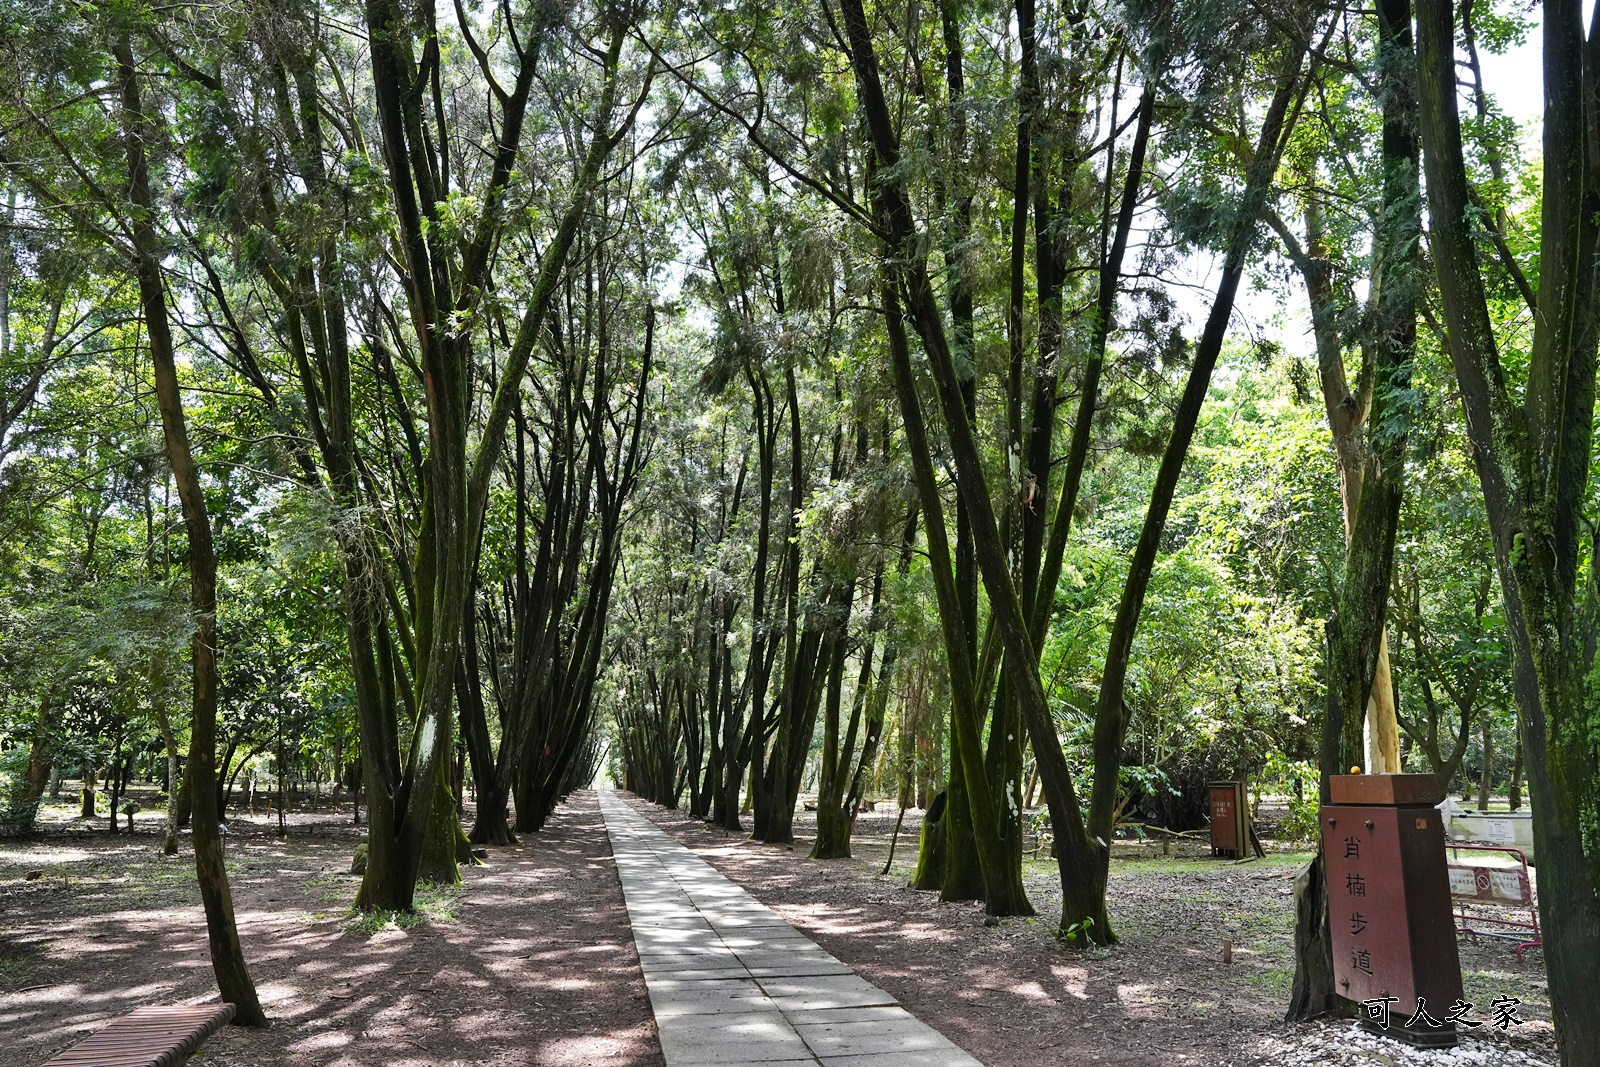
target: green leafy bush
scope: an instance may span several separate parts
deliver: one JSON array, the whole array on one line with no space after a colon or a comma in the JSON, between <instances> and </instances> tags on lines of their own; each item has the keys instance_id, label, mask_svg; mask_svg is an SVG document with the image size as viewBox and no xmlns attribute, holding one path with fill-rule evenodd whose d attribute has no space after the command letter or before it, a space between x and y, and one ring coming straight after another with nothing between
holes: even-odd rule
<instances>
[{"instance_id":1,"label":"green leafy bush","mask_svg":"<svg viewBox=\"0 0 1600 1067\"><path fill-rule=\"evenodd\" d=\"M24 747L17 747L0 752L0 836L15 836L29 833L33 829L40 799L27 797L26 772L30 751Z\"/></svg>"},{"instance_id":2,"label":"green leafy bush","mask_svg":"<svg viewBox=\"0 0 1600 1067\"><path fill-rule=\"evenodd\" d=\"M1275 791L1280 791L1288 798L1288 813L1280 828L1282 837L1295 842L1314 842L1319 832L1319 819L1320 773L1314 762L1291 760L1280 751L1269 752L1261 781L1261 787L1271 787Z\"/></svg>"}]
</instances>

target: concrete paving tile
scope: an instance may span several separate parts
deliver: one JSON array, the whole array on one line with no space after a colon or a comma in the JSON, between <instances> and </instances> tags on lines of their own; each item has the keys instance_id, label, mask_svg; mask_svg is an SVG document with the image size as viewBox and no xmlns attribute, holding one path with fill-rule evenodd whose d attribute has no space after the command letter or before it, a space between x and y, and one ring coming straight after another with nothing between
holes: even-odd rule
<instances>
[{"instance_id":1,"label":"concrete paving tile","mask_svg":"<svg viewBox=\"0 0 1600 1067\"><path fill-rule=\"evenodd\" d=\"M659 1019L687 1015L710 1015L757 1012L775 1012L775 1005L750 978L738 979L688 980L647 972L645 976L653 1010Z\"/></svg>"},{"instance_id":2,"label":"concrete paving tile","mask_svg":"<svg viewBox=\"0 0 1600 1067\"><path fill-rule=\"evenodd\" d=\"M682 1016L657 1025L664 1056L669 1064L713 1064L758 1063L802 1060L810 1054L805 1042L778 1011L732 1015Z\"/></svg>"},{"instance_id":3,"label":"concrete paving tile","mask_svg":"<svg viewBox=\"0 0 1600 1067\"><path fill-rule=\"evenodd\" d=\"M747 972L757 978L798 977L845 975L854 973L849 967L837 961L817 961L796 960L787 962L777 962L765 964L753 964L741 961Z\"/></svg>"},{"instance_id":4,"label":"concrete paving tile","mask_svg":"<svg viewBox=\"0 0 1600 1067\"><path fill-rule=\"evenodd\" d=\"M726 980L718 983L697 983L696 994L700 995L712 991L731 997L759 998L765 996L765 992L755 980L747 977ZM676 991L681 984L665 976L647 978L652 995L659 993L669 996Z\"/></svg>"},{"instance_id":5,"label":"concrete paving tile","mask_svg":"<svg viewBox=\"0 0 1600 1067\"><path fill-rule=\"evenodd\" d=\"M664 1025L669 1021L687 1016L729 1016L753 1013L777 1013L779 1007L769 998L733 998L714 994L702 996L694 995L692 989L693 985L710 983L691 983L668 997L658 998L652 994L651 1005L659 1026Z\"/></svg>"},{"instance_id":6,"label":"concrete paving tile","mask_svg":"<svg viewBox=\"0 0 1600 1067\"><path fill-rule=\"evenodd\" d=\"M878 988L856 974L844 976L831 976L808 978L762 980L761 984L765 991L772 995L794 995L813 992L823 992L843 994L873 990Z\"/></svg>"},{"instance_id":7,"label":"concrete paving tile","mask_svg":"<svg viewBox=\"0 0 1600 1067\"><path fill-rule=\"evenodd\" d=\"M952 1044L949 1049L819 1057L822 1067L982 1067L981 1063Z\"/></svg>"},{"instance_id":8,"label":"concrete paving tile","mask_svg":"<svg viewBox=\"0 0 1600 1067\"><path fill-rule=\"evenodd\" d=\"M913 1017L895 1021L875 1020L798 1024L794 1027L818 1057L953 1050L955 1046L940 1034Z\"/></svg>"},{"instance_id":9,"label":"concrete paving tile","mask_svg":"<svg viewBox=\"0 0 1600 1067\"><path fill-rule=\"evenodd\" d=\"M706 965L705 961L712 960L723 962L730 966L741 963L737 956L726 946L718 944L695 945L670 948L654 946L638 946L641 959L669 961L694 959L700 961L697 965Z\"/></svg>"},{"instance_id":10,"label":"concrete paving tile","mask_svg":"<svg viewBox=\"0 0 1600 1067\"><path fill-rule=\"evenodd\" d=\"M826 1008L839 1008L884 1006L896 1004L894 998L885 992L879 990L871 993L837 994L823 992L771 997L772 1003L788 1014Z\"/></svg>"},{"instance_id":11,"label":"concrete paving tile","mask_svg":"<svg viewBox=\"0 0 1600 1067\"><path fill-rule=\"evenodd\" d=\"M902 1007L895 1005L846 1008L832 1008L808 1010L793 1010L786 1013L792 1024L796 1026L835 1022L856 1022L867 1021L895 1023L907 1020L919 1022L912 1014Z\"/></svg>"},{"instance_id":12,"label":"concrete paving tile","mask_svg":"<svg viewBox=\"0 0 1600 1067\"><path fill-rule=\"evenodd\" d=\"M733 950L734 946L726 945L715 931L708 926L675 927L668 925L654 925L647 922L633 924L636 940L642 948L648 943L662 951L671 951L673 946L703 946L720 945Z\"/></svg>"},{"instance_id":13,"label":"concrete paving tile","mask_svg":"<svg viewBox=\"0 0 1600 1067\"><path fill-rule=\"evenodd\" d=\"M767 916L749 915L710 914L705 919L717 930L730 932L778 930L792 929L787 922L775 914Z\"/></svg>"},{"instance_id":14,"label":"concrete paving tile","mask_svg":"<svg viewBox=\"0 0 1600 1067\"><path fill-rule=\"evenodd\" d=\"M767 915L774 914L771 910L752 899L733 897L725 895L709 895L690 886L682 889L687 899L697 907L709 912L748 916Z\"/></svg>"},{"instance_id":15,"label":"concrete paving tile","mask_svg":"<svg viewBox=\"0 0 1600 1067\"><path fill-rule=\"evenodd\" d=\"M743 962L763 965L794 960L810 962L839 962L814 942L807 941L786 943L773 947L747 946L727 946L730 952L734 952Z\"/></svg>"},{"instance_id":16,"label":"concrete paving tile","mask_svg":"<svg viewBox=\"0 0 1600 1067\"><path fill-rule=\"evenodd\" d=\"M825 976L761 978L759 984L779 1006L787 1010L801 1010L892 1005L897 1003L891 995L854 974Z\"/></svg>"},{"instance_id":17,"label":"concrete paving tile","mask_svg":"<svg viewBox=\"0 0 1600 1067\"><path fill-rule=\"evenodd\" d=\"M816 947L814 942L792 927L785 926L735 931L728 931L722 935L725 942L736 951L806 951L802 946Z\"/></svg>"},{"instance_id":18,"label":"concrete paving tile","mask_svg":"<svg viewBox=\"0 0 1600 1067\"><path fill-rule=\"evenodd\" d=\"M742 967L707 967L701 968L680 966L669 968L656 967L653 971L649 966L644 968L647 979L653 974L666 978L687 981L704 981L752 977L748 971Z\"/></svg>"}]
</instances>

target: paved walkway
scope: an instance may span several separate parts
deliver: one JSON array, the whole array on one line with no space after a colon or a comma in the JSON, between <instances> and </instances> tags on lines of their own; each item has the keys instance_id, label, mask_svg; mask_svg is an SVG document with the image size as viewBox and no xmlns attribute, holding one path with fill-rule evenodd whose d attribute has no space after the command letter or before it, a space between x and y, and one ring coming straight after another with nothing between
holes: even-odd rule
<instances>
[{"instance_id":1,"label":"paved walkway","mask_svg":"<svg viewBox=\"0 0 1600 1067\"><path fill-rule=\"evenodd\" d=\"M897 1004L893 997L863 979L611 793L603 790L600 797L667 1067L725 1064L820 1065L827 1067L982 1067L978 1062Z\"/></svg>"}]
</instances>

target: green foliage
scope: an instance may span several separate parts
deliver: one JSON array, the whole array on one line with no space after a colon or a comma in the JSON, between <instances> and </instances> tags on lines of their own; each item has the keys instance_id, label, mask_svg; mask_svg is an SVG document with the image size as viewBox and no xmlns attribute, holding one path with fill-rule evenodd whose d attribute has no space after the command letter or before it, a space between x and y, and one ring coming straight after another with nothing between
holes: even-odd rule
<instances>
[{"instance_id":1,"label":"green foliage","mask_svg":"<svg viewBox=\"0 0 1600 1067\"><path fill-rule=\"evenodd\" d=\"M1288 815L1280 827L1281 834L1293 843L1316 843L1320 838L1320 774L1314 761L1306 760L1292 760L1280 750L1268 751L1265 764L1255 784L1257 795L1270 791L1287 797Z\"/></svg>"},{"instance_id":2,"label":"green foliage","mask_svg":"<svg viewBox=\"0 0 1600 1067\"><path fill-rule=\"evenodd\" d=\"M29 749L22 747L0 750L0 837L26 834L32 830L41 798L31 798L27 795L25 775L29 759Z\"/></svg>"},{"instance_id":3,"label":"green foliage","mask_svg":"<svg viewBox=\"0 0 1600 1067\"><path fill-rule=\"evenodd\" d=\"M459 911L465 891L464 886L427 883L418 886L414 910L404 911L381 909L365 911L352 908L346 915L342 928L357 935L370 936L388 931L413 929L426 924L450 924L459 921Z\"/></svg>"},{"instance_id":4,"label":"green foliage","mask_svg":"<svg viewBox=\"0 0 1600 1067\"><path fill-rule=\"evenodd\" d=\"M1093 917L1086 917L1085 919L1067 924L1060 928L1056 935L1059 940L1069 944L1076 944L1081 940L1086 944L1090 942L1092 932L1095 924Z\"/></svg>"}]
</instances>

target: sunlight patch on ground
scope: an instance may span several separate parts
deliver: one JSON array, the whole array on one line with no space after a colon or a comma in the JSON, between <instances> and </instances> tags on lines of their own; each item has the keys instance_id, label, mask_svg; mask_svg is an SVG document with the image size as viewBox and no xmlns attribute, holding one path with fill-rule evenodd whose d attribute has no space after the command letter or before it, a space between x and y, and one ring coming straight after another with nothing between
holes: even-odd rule
<instances>
[{"instance_id":1,"label":"sunlight patch on ground","mask_svg":"<svg viewBox=\"0 0 1600 1067\"><path fill-rule=\"evenodd\" d=\"M291 1044L288 1047L292 1054L300 1054L344 1048L352 1043L351 1035L342 1031L328 1031L312 1035Z\"/></svg>"},{"instance_id":2,"label":"sunlight patch on ground","mask_svg":"<svg viewBox=\"0 0 1600 1067\"><path fill-rule=\"evenodd\" d=\"M81 849L58 847L30 847L25 849L11 848L0 848L0 864L11 864L32 869L59 864L86 862L95 858L95 854Z\"/></svg>"},{"instance_id":3,"label":"sunlight patch on ground","mask_svg":"<svg viewBox=\"0 0 1600 1067\"><path fill-rule=\"evenodd\" d=\"M598 1061L619 1057L628 1050L629 1044L622 1040L605 1036L582 1036L584 1037L564 1038L544 1043L540 1047L536 1062L551 1067L583 1067Z\"/></svg>"},{"instance_id":4,"label":"sunlight patch on ground","mask_svg":"<svg viewBox=\"0 0 1600 1067\"><path fill-rule=\"evenodd\" d=\"M1055 998L1050 992L1046 991L1042 985L1034 980L1008 986L1008 991L1014 995L1025 999L1050 1001Z\"/></svg>"},{"instance_id":5,"label":"sunlight patch on ground","mask_svg":"<svg viewBox=\"0 0 1600 1067\"><path fill-rule=\"evenodd\" d=\"M1080 966L1052 965L1050 971L1061 981L1063 994L1083 1001L1088 999L1087 986L1089 979L1089 970Z\"/></svg>"}]
</instances>

